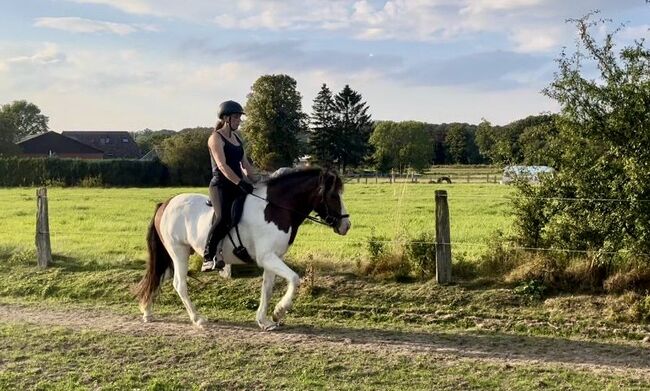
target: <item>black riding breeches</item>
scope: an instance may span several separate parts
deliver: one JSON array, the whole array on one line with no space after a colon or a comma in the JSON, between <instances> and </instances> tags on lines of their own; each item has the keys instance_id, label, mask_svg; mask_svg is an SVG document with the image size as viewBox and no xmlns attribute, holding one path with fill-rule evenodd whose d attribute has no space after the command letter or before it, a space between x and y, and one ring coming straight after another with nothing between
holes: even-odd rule
<instances>
[{"instance_id":1,"label":"black riding breeches","mask_svg":"<svg viewBox=\"0 0 650 391\"><path fill-rule=\"evenodd\" d=\"M215 217L207 238L206 249L204 256L206 259L211 258L216 254L219 241L226 236L231 223L231 212L232 204L239 194L238 190L235 186L221 185L217 183L214 179L210 184L209 189L209 196L215 212Z\"/></svg>"}]
</instances>

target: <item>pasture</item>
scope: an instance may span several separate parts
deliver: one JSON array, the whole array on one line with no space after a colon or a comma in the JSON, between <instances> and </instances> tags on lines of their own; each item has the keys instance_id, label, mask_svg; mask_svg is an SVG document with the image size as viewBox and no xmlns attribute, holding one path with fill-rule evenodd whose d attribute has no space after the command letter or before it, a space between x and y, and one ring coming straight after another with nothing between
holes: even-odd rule
<instances>
[{"instance_id":1,"label":"pasture","mask_svg":"<svg viewBox=\"0 0 650 391\"><path fill-rule=\"evenodd\" d=\"M212 323L204 330L192 327L173 287L167 282L156 306L157 322L144 325L130 289L142 276L146 254L144 236L156 203L182 191L205 193L205 189L111 189L49 188L50 226L55 264L44 270L37 269L34 257L35 189L0 189L0 383L0 389L338 389L642 389L650 387L650 346L642 340L650 335L650 328L630 313L631 294L616 296L561 295L540 300L499 284L484 286L465 280L444 288L431 281L401 283L360 276L356 265L367 257L366 246L370 234L392 241L434 231L434 189L448 189L454 256L471 262L481 256L495 230L510 231L509 187L486 184L346 184L345 200L354 226L345 238L314 224L304 224L287 259L305 280L284 327L274 332L260 332L254 322L261 277L225 280L215 274L195 274L189 281L190 296ZM275 302L285 284L279 282Z\"/></svg>"}]
</instances>

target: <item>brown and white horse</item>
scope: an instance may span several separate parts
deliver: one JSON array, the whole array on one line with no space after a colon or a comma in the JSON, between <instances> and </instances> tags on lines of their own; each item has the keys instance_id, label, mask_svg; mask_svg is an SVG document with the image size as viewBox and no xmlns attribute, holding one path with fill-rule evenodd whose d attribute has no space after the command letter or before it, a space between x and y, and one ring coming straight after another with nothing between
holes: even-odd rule
<instances>
[{"instance_id":1,"label":"brown and white horse","mask_svg":"<svg viewBox=\"0 0 650 391\"><path fill-rule=\"evenodd\" d=\"M317 168L309 168L281 174L262 183L246 198L239 226L241 241L259 267L264 268L260 303L256 316L257 323L264 330L274 329L289 310L300 281L298 275L285 264L283 257L294 240L299 227L313 210L337 233L344 236L350 228L351 224L342 199L343 184L339 176L334 172ZM179 194L165 203L158 205L148 231L148 242L149 258L145 275L137 287L137 293L145 322L152 320L152 304L165 276L173 273L173 286L178 293L193 323L199 327L208 321L198 314L188 295L187 286L188 259L193 250L202 255L213 214L213 208L207 205L208 196L198 194ZM287 291L275 307L272 319L267 318L267 312L276 274L288 282ZM223 243L224 260L228 264L244 263L233 254L233 245L227 238Z\"/></svg>"}]
</instances>

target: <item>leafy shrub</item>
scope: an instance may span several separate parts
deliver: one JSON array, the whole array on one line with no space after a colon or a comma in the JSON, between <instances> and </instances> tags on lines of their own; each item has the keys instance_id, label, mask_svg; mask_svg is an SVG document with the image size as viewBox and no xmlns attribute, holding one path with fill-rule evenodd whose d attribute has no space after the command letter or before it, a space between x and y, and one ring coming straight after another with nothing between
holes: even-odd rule
<instances>
[{"instance_id":1,"label":"leafy shrub","mask_svg":"<svg viewBox=\"0 0 650 391\"><path fill-rule=\"evenodd\" d=\"M82 187L86 188L99 187L103 187L103 181L101 175L97 176L93 176L85 177L79 182L79 186Z\"/></svg>"},{"instance_id":2,"label":"leafy shrub","mask_svg":"<svg viewBox=\"0 0 650 391\"><path fill-rule=\"evenodd\" d=\"M421 277L429 277L435 275L436 269L436 252L435 237L432 233L423 232L418 235L405 242L404 247L404 252L408 260Z\"/></svg>"},{"instance_id":3,"label":"leafy shrub","mask_svg":"<svg viewBox=\"0 0 650 391\"><path fill-rule=\"evenodd\" d=\"M533 280L524 281L514 289L514 293L525 296L533 300L541 300L547 290L547 288L541 280L535 279L531 279Z\"/></svg>"}]
</instances>

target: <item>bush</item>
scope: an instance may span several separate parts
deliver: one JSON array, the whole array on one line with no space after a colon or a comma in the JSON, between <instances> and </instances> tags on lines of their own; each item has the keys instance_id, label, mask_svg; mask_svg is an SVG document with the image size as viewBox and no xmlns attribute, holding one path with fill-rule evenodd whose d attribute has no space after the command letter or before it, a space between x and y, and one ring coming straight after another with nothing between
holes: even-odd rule
<instances>
[{"instance_id":1,"label":"bush","mask_svg":"<svg viewBox=\"0 0 650 391\"><path fill-rule=\"evenodd\" d=\"M650 253L650 181L650 118L647 107L650 100L650 54L642 39L616 53L613 34L606 34L602 45L590 33L604 22L590 20L591 15L576 21L582 48L571 57L564 52L558 60L560 68L555 79L544 93L561 104L562 110L556 121L557 134L548 153L553 155L557 165L555 175L543 178L539 187L518 183L519 197L514 202L516 218L515 226L518 244L525 247L540 247L570 250L576 255L572 257L555 253L547 255L559 259L574 258L575 262L558 263L565 281L573 279L600 288L606 278L630 266L643 267L642 254ZM598 77L584 74L583 69L592 69L599 69ZM620 286L620 281L611 280L610 284Z\"/></svg>"},{"instance_id":2,"label":"bush","mask_svg":"<svg viewBox=\"0 0 650 391\"><path fill-rule=\"evenodd\" d=\"M368 252L368 261L357 265L361 275L371 276L382 279L393 279L399 281L410 280L411 266L403 251L402 247L394 244L388 245L389 239L383 236L377 236L373 228L366 242L366 249Z\"/></svg>"},{"instance_id":3,"label":"bush","mask_svg":"<svg viewBox=\"0 0 650 391\"><path fill-rule=\"evenodd\" d=\"M101 175L99 176L92 176L83 178L80 182L78 186L88 188L95 187L102 187L103 183Z\"/></svg>"},{"instance_id":4,"label":"bush","mask_svg":"<svg viewBox=\"0 0 650 391\"><path fill-rule=\"evenodd\" d=\"M436 254L435 235L423 231L422 233L407 241L404 246L404 252L408 261L411 263L418 274L420 278L434 276L436 271Z\"/></svg>"}]
</instances>

